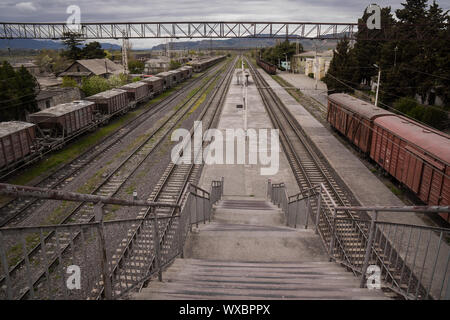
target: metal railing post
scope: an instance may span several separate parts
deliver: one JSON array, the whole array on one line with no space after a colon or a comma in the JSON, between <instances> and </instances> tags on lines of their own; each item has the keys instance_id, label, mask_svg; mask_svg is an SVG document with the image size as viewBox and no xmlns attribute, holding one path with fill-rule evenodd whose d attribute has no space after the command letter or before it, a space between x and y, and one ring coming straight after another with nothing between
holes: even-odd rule
<instances>
[{"instance_id":1,"label":"metal railing post","mask_svg":"<svg viewBox=\"0 0 450 320\"><path fill-rule=\"evenodd\" d=\"M334 252L333 253L334 249L335 235L337 210L335 206L333 210L333 211L331 231L330 237L331 235L330 244L329 253L330 257L329 260L331 261L333 260Z\"/></svg>"},{"instance_id":2,"label":"metal railing post","mask_svg":"<svg viewBox=\"0 0 450 320\"><path fill-rule=\"evenodd\" d=\"M318 202L316 217L315 225L316 225L315 233L318 234L319 230L320 217L321 211L322 192L322 183L319 187Z\"/></svg>"},{"instance_id":3,"label":"metal railing post","mask_svg":"<svg viewBox=\"0 0 450 320\"><path fill-rule=\"evenodd\" d=\"M311 202L310 195L310 189L308 189L306 207L306 214L305 229L309 228L308 227L309 214L310 206L310 200Z\"/></svg>"},{"instance_id":4,"label":"metal railing post","mask_svg":"<svg viewBox=\"0 0 450 320\"><path fill-rule=\"evenodd\" d=\"M183 222L181 214L181 207L177 207L176 209L175 207L175 215L179 215L179 233L178 237L179 247L180 258L184 258L184 245L183 241L184 231L185 229L183 225ZM188 204L189 195L188 198L185 205L189 205Z\"/></svg>"},{"instance_id":5,"label":"metal railing post","mask_svg":"<svg viewBox=\"0 0 450 320\"><path fill-rule=\"evenodd\" d=\"M160 243L158 225L157 213L156 212L155 207L151 207L151 212L153 216L154 222L153 224L154 242L156 257L156 268L158 272L158 279L161 283L162 281L162 275L161 262Z\"/></svg>"},{"instance_id":6,"label":"metal railing post","mask_svg":"<svg viewBox=\"0 0 450 320\"><path fill-rule=\"evenodd\" d=\"M221 180L221 196L225 195L224 194L224 177L222 177Z\"/></svg>"},{"instance_id":7,"label":"metal railing post","mask_svg":"<svg viewBox=\"0 0 450 320\"><path fill-rule=\"evenodd\" d=\"M368 267L371 251L372 246L374 238L376 224L378 213L379 212L375 210L372 219L371 218L369 237L367 243L365 252L364 263L362 269L360 287L363 288L365 283L367 269Z\"/></svg>"},{"instance_id":8,"label":"metal railing post","mask_svg":"<svg viewBox=\"0 0 450 320\"><path fill-rule=\"evenodd\" d=\"M9 265L7 261L6 255L4 247L4 241L3 236L1 230L0 232L0 261L3 268L6 282L7 300L12 300L13 299L12 295L12 291L10 278L9 271Z\"/></svg>"},{"instance_id":9,"label":"metal railing post","mask_svg":"<svg viewBox=\"0 0 450 320\"><path fill-rule=\"evenodd\" d=\"M107 300L112 300L112 288L111 277L109 276L109 272L108 268L106 247L104 231L103 214L103 204L98 202L95 206L95 219L97 223L98 221L97 227L97 231L99 239L100 254L101 256L100 258L102 273L104 288L104 298Z\"/></svg>"}]
</instances>

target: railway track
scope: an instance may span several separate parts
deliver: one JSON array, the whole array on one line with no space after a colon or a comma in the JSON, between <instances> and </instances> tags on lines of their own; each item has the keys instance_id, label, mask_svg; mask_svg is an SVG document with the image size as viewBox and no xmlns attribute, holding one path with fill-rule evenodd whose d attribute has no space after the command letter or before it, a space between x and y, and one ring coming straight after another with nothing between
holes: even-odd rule
<instances>
[{"instance_id":1,"label":"railway track","mask_svg":"<svg viewBox=\"0 0 450 320\"><path fill-rule=\"evenodd\" d=\"M272 123L276 129L279 129L280 135L280 139L300 189L303 192L322 183L330 196L331 197L323 199L328 207L334 207L335 204L339 206L346 206L359 205L354 199L348 189L333 171L331 167L315 148L304 133L299 125L289 111L252 64L249 63L251 73L260 93ZM355 242L365 241L368 234L367 229L363 226L351 224L350 222L341 220L336 226L336 233L345 234L336 245L344 247L347 254L346 259L357 265L362 265L364 261L364 253L363 246L354 246ZM333 231L329 229L327 221L321 219L319 226L323 231L320 236L324 236L327 244ZM337 218L358 218L358 213L348 211L338 213ZM313 208L317 206L317 204L313 202Z\"/></svg>"},{"instance_id":2,"label":"railway track","mask_svg":"<svg viewBox=\"0 0 450 320\"><path fill-rule=\"evenodd\" d=\"M125 124L114 133L102 139L101 141L90 147L80 155L50 175L42 179L32 186L59 190L64 188L73 178L80 174L82 170L86 170L98 160L99 156L113 148L148 119L155 115L162 110L170 106L174 102L182 97L214 72L216 71L218 67L214 67L190 83L185 86L180 90L169 96L151 108L143 112L138 116L129 122ZM18 197L9 201L0 208L0 227L10 226L14 226L18 224L28 217L33 212L45 203L45 200L25 198Z\"/></svg>"},{"instance_id":3,"label":"railway track","mask_svg":"<svg viewBox=\"0 0 450 320\"><path fill-rule=\"evenodd\" d=\"M191 109L207 89L220 75L220 70L216 70L216 72L208 81L206 85L201 88L168 118L131 152L129 156L118 165L94 190L92 194L107 196L114 196L141 165L166 138L171 131L183 118ZM32 248L25 257L18 262L15 266L10 269L9 274L11 281L15 286L16 297L21 299L28 297L29 293L33 298L34 294L26 283L25 271L23 267L26 258L36 267L32 281L33 285L33 290L46 275L45 271L47 266L42 265L45 259L52 268L58 261L58 255L55 254L57 250L61 256L70 247L80 234L80 232L73 233L63 233L61 237L55 236L55 232L51 232L45 236L46 258L42 259L41 245L39 244ZM92 222L95 217L93 204L80 203L66 216L60 224L65 224L69 222L81 223ZM4 277L0 280L1 287ZM60 247L60 251L55 249ZM35 257L38 261L34 261Z\"/></svg>"},{"instance_id":4,"label":"railway track","mask_svg":"<svg viewBox=\"0 0 450 320\"><path fill-rule=\"evenodd\" d=\"M121 253L111 260L111 273L113 280L113 293L116 298L137 287L141 288L148 280L150 275L154 272L156 260L154 244L153 221L149 223L144 220L134 225L127 231L127 237L123 239L120 246L116 251ZM183 205L186 194L186 189L189 183L196 183L201 172L202 164L181 164L177 165L171 162L148 199L149 201ZM173 244L177 237L178 221L175 217L176 211L170 208L156 208L157 217L167 217L163 220L158 220L158 231L162 258L161 265L167 265L178 255L177 251L173 252ZM199 120L207 122L206 129L216 125L222 106L232 78L235 61L229 64L228 69L208 101L200 116ZM100 299L104 289L99 281L93 290L91 299ZM143 219L151 214L150 210L145 208L140 211L138 218ZM190 133L193 134L193 128Z\"/></svg>"}]
</instances>

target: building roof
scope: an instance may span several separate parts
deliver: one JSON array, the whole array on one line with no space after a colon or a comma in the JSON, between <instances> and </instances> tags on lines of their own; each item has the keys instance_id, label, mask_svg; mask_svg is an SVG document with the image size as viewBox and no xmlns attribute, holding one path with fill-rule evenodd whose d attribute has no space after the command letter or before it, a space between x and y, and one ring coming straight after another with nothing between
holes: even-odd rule
<instances>
[{"instance_id":1,"label":"building roof","mask_svg":"<svg viewBox=\"0 0 450 320\"><path fill-rule=\"evenodd\" d=\"M33 116L35 115L52 117L59 116L66 114L70 112L78 110L94 104L93 102L84 100L75 100L75 101L68 103L60 104L46 109L32 114L29 116Z\"/></svg>"},{"instance_id":2,"label":"building roof","mask_svg":"<svg viewBox=\"0 0 450 320\"><path fill-rule=\"evenodd\" d=\"M307 51L302 53L296 54L293 56L308 57L315 57L316 53L315 51ZM333 55L333 50L326 50L328 51L318 52L317 51L317 56L320 57L332 57Z\"/></svg>"},{"instance_id":3,"label":"building roof","mask_svg":"<svg viewBox=\"0 0 450 320\"><path fill-rule=\"evenodd\" d=\"M0 125L0 138L7 136L12 133L20 131L27 128L35 126L36 125L27 122L17 121L11 121L7 122L1 122Z\"/></svg>"},{"instance_id":4,"label":"building roof","mask_svg":"<svg viewBox=\"0 0 450 320\"><path fill-rule=\"evenodd\" d=\"M436 157L450 165L450 136L442 132L421 124L403 116L396 115L394 116L380 117L375 119L374 123L393 133L403 139L414 145L419 149L421 149L427 153Z\"/></svg>"},{"instance_id":5,"label":"building roof","mask_svg":"<svg viewBox=\"0 0 450 320\"><path fill-rule=\"evenodd\" d=\"M34 68L38 67L35 63L31 62L23 62L21 63L13 63L12 66L14 68L20 68L22 66L26 68Z\"/></svg>"},{"instance_id":6,"label":"building roof","mask_svg":"<svg viewBox=\"0 0 450 320\"><path fill-rule=\"evenodd\" d=\"M68 73L67 70L71 68L73 64L77 63L81 65L87 69L95 75L112 74L119 74L124 72L123 67L106 58L102 59L89 59L77 60L65 70L61 75ZM65 74L68 75L70 74Z\"/></svg>"},{"instance_id":7,"label":"building roof","mask_svg":"<svg viewBox=\"0 0 450 320\"><path fill-rule=\"evenodd\" d=\"M74 77L87 77L93 74L93 72L63 72L58 75L63 77L65 76Z\"/></svg>"},{"instance_id":8,"label":"building roof","mask_svg":"<svg viewBox=\"0 0 450 320\"><path fill-rule=\"evenodd\" d=\"M394 115L394 113L388 111L382 108L377 107L370 103L354 97L344 93L336 93L328 96L328 99L338 104L342 107L350 111L358 114L362 116L367 119L371 120L377 117L384 115Z\"/></svg>"}]
</instances>

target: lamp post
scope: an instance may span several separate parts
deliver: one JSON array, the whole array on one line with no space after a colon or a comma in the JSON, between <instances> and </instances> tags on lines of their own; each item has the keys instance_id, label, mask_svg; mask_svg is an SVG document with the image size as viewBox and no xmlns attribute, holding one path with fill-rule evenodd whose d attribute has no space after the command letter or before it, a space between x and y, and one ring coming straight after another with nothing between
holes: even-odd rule
<instances>
[{"instance_id":1,"label":"lamp post","mask_svg":"<svg viewBox=\"0 0 450 320\"><path fill-rule=\"evenodd\" d=\"M378 76L377 86L375 102L375 106L377 107L378 99L379 90L380 84L381 70L379 66L375 64L374 65L375 67L379 69Z\"/></svg>"}]
</instances>

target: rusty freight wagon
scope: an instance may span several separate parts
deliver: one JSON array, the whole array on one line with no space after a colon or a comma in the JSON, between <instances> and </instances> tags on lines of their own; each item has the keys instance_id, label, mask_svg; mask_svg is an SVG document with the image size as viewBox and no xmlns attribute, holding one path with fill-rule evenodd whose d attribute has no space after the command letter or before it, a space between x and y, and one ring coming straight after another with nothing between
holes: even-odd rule
<instances>
[{"instance_id":1,"label":"rusty freight wagon","mask_svg":"<svg viewBox=\"0 0 450 320\"><path fill-rule=\"evenodd\" d=\"M149 98L150 94L149 86L144 83L140 81L136 82L135 82L127 84L119 88L128 92L128 99L130 103L136 104L146 100Z\"/></svg>"},{"instance_id":2,"label":"rusty freight wagon","mask_svg":"<svg viewBox=\"0 0 450 320\"><path fill-rule=\"evenodd\" d=\"M192 66L184 66L178 69L178 70L182 71L184 75L184 79L188 79L192 77L193 71L193 70Z\"/></svg>"},{"instance_id":3,"label":"rusty freight wagon","mask_svg":"<svg viewBox=\"0 0 450 320\"><path fill-rule=\"evenodd\" d=\"M90 101L79 100L69 103L61 104L30 115L30 121L38 126L45 133L51 137L55 137L62 138L70 136L86 128L93 124L94 116L94 103Z\"/></svg>"},{"instance_id":4,"label":"rusty freight wagon","mask_svg":"<svg viewBox=\"0 0 450 320\"><path fill-rule=\"evenodd\" d=\"M0 168L3 170L13 166L25 159L32 154L36 147L36 125L30 123L18 121L12 121L8 122L0 122Z\"/></svg>"},{"instance_id":5,"label":"rusty freight wagon","mask_svg":"<svg viewBox=\"0 0 450 320\"><path fill-rule=\"evenodd\" d=\"M142 82L146 84L148 86L150 94L152 94L154 97L164 91L164 82L162 78L154 76L152 76L147 78L146 78L141 81Z\"/></svg>"},{"instance_id":6,"label":"rusty freight wagon","mask_svg":"<svg viewBox=\"0 0 450 320\"><path fill-rule=\"evenodd\" d=\"M179 83L184 80L182 71L178 70L172 70L167 72L172 75L172 82L174 85Z\"/></svg>"},{"instance_id":7,"label":"rusty freight wagon","mask_svg":"<svg viewBox=\"0 0 450 320\"><path fill-rule=\"evenodd\" d=\"M84 98L95 103L95 108L97 113L104 115L112 115L116 114L120 112L125 113L128 109L128 95L127 91L119 89L110 89L91 96Z\"/></svg>"},{"instance_id":8,"label":"rusty freight wagon","mask_svg":"<svg viewBox=\"0 0 450 320\"><path fill-rule=\"evenodd\" d=\"M348 139L364 153L369 153L372 134L372 123L375 118L387 115L394 115L392 112L376 107L372 104L343 93L336 93L328 96L328 105L327 120L331 125Z\"/></svg>"},{"instance_id":9,"label":"rusty freight wagon","mask_svg":"<svg viewBox=\"0 0 450 320\"><path fill-rule=\"evenodd\" d=\"M156 76L162 79L163 81L163 90L165 90L172 87L173 85L173 76L171 73L167 72L162 72L156 75Z\"/></svg>"},{"instance_id":10,"label":"rusty freight wagon","mask_svg":"<svg viewBox=\"0 0 450 320\"><path fill-rule=\"evenodd\" d=\"M275 75L277 70L277 67L274 65L270 63L263 60L257 59L257 65L264 69L268 74Z\"/></svg>"},{"instance_id":11,"label":"rusty freight wagon","mask_svg":"<svg viewBox=\"0 0 450 320\"><path fill-rule=\"evenodd\" d=\"M444 133L421 124L405 117L396 115L397 116L385 116L374 119L373 131L370 157L400 182L404 184L424 202L430 205L450 205L450 137Z\"/></svg>"}]
</instances>

